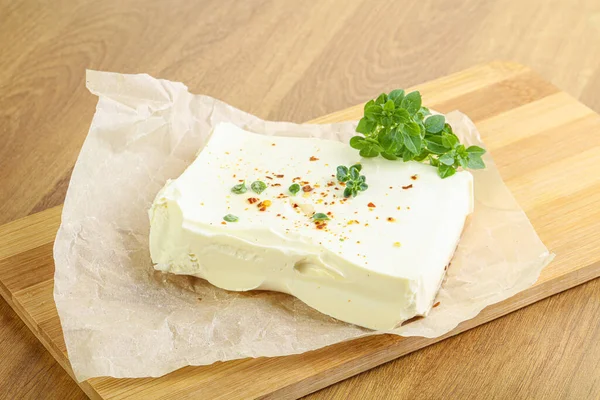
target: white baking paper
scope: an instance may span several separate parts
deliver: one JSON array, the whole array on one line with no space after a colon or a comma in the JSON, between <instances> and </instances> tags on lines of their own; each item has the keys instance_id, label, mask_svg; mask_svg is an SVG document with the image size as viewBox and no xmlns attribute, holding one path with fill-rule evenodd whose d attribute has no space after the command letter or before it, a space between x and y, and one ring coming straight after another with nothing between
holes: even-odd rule
<instances>
[{"instance_id":1,"label":"white baking paper","mask_svg":"<svg viewBox=\"0 0 600 400\"><path fill-rule=\"evenodd\" d=\"M72 367L79 381L98 376L129 377L156 377L187 365L202 365L239 358L296 354L362 336L380 333L338 321L314 310L289 295L266 291L240 293L221 290L198 278L171 275L153 270L148 249L149 222L147 212L155 195L168 179L179 176L205 143L212 128L219 122L228 121L253 132L270 135L319 137L347 142L354 132L355 122L319 125L264 121L208 96L190 94L185 85L147 76L87 71L87 88L100 98L91 126L72 175L54 248L56 270L54 295ZM475 172L475 212L470 218L437 299L440 303L428 316L388 332L404 336L438 337L479 313L486 306L503 300L532 285L552 257L503 182L488 153L484 158L488 169ZM446 118L465 143L483 146L475 126L465 115L453 111Z\"/></svg>"}]
</instances>

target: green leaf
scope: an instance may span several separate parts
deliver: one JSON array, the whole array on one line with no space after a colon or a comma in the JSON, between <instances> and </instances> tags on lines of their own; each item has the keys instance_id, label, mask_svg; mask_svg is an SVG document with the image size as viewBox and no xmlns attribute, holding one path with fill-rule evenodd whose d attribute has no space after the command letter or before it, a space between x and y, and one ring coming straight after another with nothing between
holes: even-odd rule
<instances>
[{"instance_id":1,"label":"green leaf","mask_svg":"<svg viewBox=\"0 0 600 400\"><path fill-rule=\"evenodd\" d=\"M438 175L443 179L453 175L457 172L456 171L455 167L442 164L441 163L438 167Z\"/></svg>"},{"instance_id":2,"label":"green leaf","mask_svg":"<svg viewBox=\"0 0 600 400\"><path fill-rule=\"evenodd\" d=\"M438 167L440 164L438 159L430 155L428 158L431 165L435 167Z\"/></svg>"},{"instance_id":3,"label":"green leaf","mask_svg":"<svg viewBox=\"0 0 600 400\"><path fill-rule=\"evenodd\" d=\"M336 170L336 176L339 182L345 182L349 179L348 172L348 168L345 166L338 166Z\"/></svg>"},{"instance_id":4,"label":"green leaf","mask_svg":"<svg viewBox=\"0 0 600 400\"><path fill-rule=\"evenodd\" d=\"M468 157L465 157L459 156L457 159L458 162L463 169L467 169L468 167Z\"/></svg>"},{"instance_id":5,"label":"green leaf","mask_svg":"<svg viewBox=\"0 0 600 400\"><path fill-rule=\"evenodd\" d=\"M444 126L445 122L445 117L442 115L435 115L427 118L424 123L427 132L433 133L437 133L441 132Z\"/></svg>"},{"instance_id":6,"label":"green leaf","mask_svg":"<svg viewBox=\"0 0 600 400\"><path fill-rule=\"evenodd\" d=\"M358 171L359 173L362 169L362 165L363 164L357 163L353 165L349 168L350 171L354 169Z\"/></svg>"},{"instance_id":7,"label":"green leaf","mask_svg":"<svg viewBox=\"0 0 600 400\"><path fill-rule=\"evenodd\" d=\"M362 191L366 191L368 188L368 184L367 184L363 182L359 186L359 190Z\"/></svg>"},{"instance_id":8,"label":"green leaf","mask_svg":"<svg viewBox=\"0 0 600 400\"><path fill-rule=\"evenodd\" d=\"M368 107L365 111L365 112L364 116L367 120L376 122L381 117L382 113L382 108L377 105L373 105Z\"/></svg>"},{"instance_id":9,"label":"green leaf","mask_svg":"<svg viewBox=\"0 0 600 400\"><path fill-rule=\"evenodd\" d=\"M295 195L299 192L301 188L299 184L295 183L294 183L287 189L294 195Z\"/></svg>"},{"instance_id":10,"label":"green leaf","mask_svg":"<svg viewBox=\"0 0 600 400\"><path fill-rule=\"evenodd\" d=\"M414 122L410 122L403 125L402 130L405 133L411 136L418 136L420 137L421 132L418 124Z\"/></svg>"},{"instance_id":11,"label":"green leaf","mask_svg":"<svg viewBox=\"0 0 600 400\"><path fill-rule=\"evenodd\" d=\"M483 169L485 168L485 164L483 160L482 161L481 156L475 155L469 155L467 162L467 167L470 169Z\"/></svg>"},{"instance_id":12,"label":"green leaf","mask_svg":"<svg viewBox=\"0 0 600 400\"><path fill-rule=\"evenodd\" d=\"M406 162L411 161L414 157L415 154L411 152L408 148L405 148L402 155L403 161Z\"/></svg>"},{"instance_id":13,"label":"green leaf","mask_svg":"<svg viewBox=\"0 0 600 400\"><path fill-rule=\"evenodd\" d=\"M414 115L421 107L422 100L419 91L415 91L407 94L404 98L401 103L401 107L407 110L410 115Z\"/></svg>"},{"instance_id":14,"label":"green leaf","mask_svg":"<svg viewBox=\"0 0 600 400\"><path fill-rule=\"evenodd\" d=\"M394 101L392 100L388 100L384 105L383 107L384 111L390 111L388 112L394 111L395 107Z\"/></svg>"},{"instance_id":15,"label":"green leaf","mask_svg":"<svg viewBox=\"0 0 600 400\"><path fill-rule=\"evenodd\" d=\"M397 128L394 128L387 132L380 137L379 142L385 152L389 154L395 154L398 150L401 145L402 147L403 140L401 132L399 132Z\"/></svg>"},{"instance_id":16,"label":"green leaf","mask_svg":"<svg viewBox=\"0 0 600 400\"><path fill-rule=\"evenodd\" d=\"M375 157L379 155L380 151L376 146L370 145L369 145L360 150L359 154L361 157L370 158Z\"/></svg>"},{"instance_id":17,"label":"green leaf","mask_svg":"<svg viewBox=\"0 0 600 400\"><path fill-rule=\"evenodd\" d=\"M416 154L420 153L421 149L422 142L421 137L417 135L403 134L404 144L407 150L416 155Z\"/></svg>"},{"instance_id":18,"label":"green leaf","mask_svg":"<svg viewBox=\"0 0 600 400\"><path fill-rule=\"evenodd\" d=\"M423 107L423 105L419 111L420 112L425 116L431 115L431 111L426 107Z\"/></svg>"},{"instance_id":19,"label":"green leaf","mask_svg":"<svg viewBox=\"0 0 600 400\"><path fill-rule=\"evenodd\" d=\"M241 183L233 186L231 190L233 193L238 194L242 194L246 192L247 191L247 187L246 186L245 181Z\"/></svg>"},{"instance_id":20,"label":"green leaf","mask_svg":"<svg viewBox=\"0 0 600 400\"><path fill-rule=\"evenodd\" d=\"M365 138L359 136L355 136L350 139L350 145L352 148L360 150L361 149L367 145L368 143L365 139Z\"/></svg>"},{"instance_id":21,"label":"green leaf","mask_svg":"<svg viewBox=\"0 0 600 400\"><path fill-rule=\"evenodd\" d=\"M375 105L375 101L373 100L369 100L364 106L363 111L366 111L369 106Z\"/></svg>"},{"instance_id":22,"label":"green leaf","mask_svg":"<svg viewBox=\"0 0 600 400\"><path fill-rule=\"evenodd\" d=\"M425 149L423 149L420 154L416 155L413 159L420 162L424 160L424 159L428 157L429 153L429 151Z\"/></svg>"},{"instance_id":23,"label":"green leaf","mask_svg":"<svg viewBox=\"0 0 600 400\"><path fill-rule=\"evenodd\" d=\"M383 157L389 160L396 160L399 158L392 154L385 152L383 152L381 153L382 157Z\"/></svg>"},{"instance_id":24,"label":"green leaf","mask_svg":"<svg viewBox=\"0 0 600 400\"><path fill-rule=\"evenodd\" d=\"M442 138L438 136L426 136L425 140L426 148L431 152L437 154L442 154L447 153L448 149L442 145Z\"/></svg>"},{"instance_id":25,"label":"green leaf","mask_svg":"<svg viewBox=\"0 0 600 400\"><path fill-rule=\"evenodd\" d=\"M439 162L448 166L449 166L453 165L455 160L453 156L449 153L445 153L439 157Z\"/></svg>"},{"instance_id":26,"label":"green leaf","mask_svg":"<svg viewBox=\"0 0 600 400\"><path fill-rule=\"evenodd\" d=\"M454 146L458 144L458 138L453 134L447 134L445 132L442 136L442 145L447 148L450 149L454 148Z\"/></svg>"},{"instance_id":27,"label":"green leaf","mask_svg":"<svg viewBox=\"0 0 600 400\"><path fill-rule=\"evenodd\" d=\"M322 213L315 213L312 217L313 220L315 221L319 221L330 220L330 219L326 214Z\"/></svg>"},{"instance_id":28,"label":"green leaf","mask_svg":"<svg viewBox=\"0 0 600 400\"><path fill-rule=\"evenodd\" d=\"M343 194L345 198L348 198L352 196L353 195L353 191L350 187L346 187L344 190Z\"/></svg>"},{"instance_id":29,"label":"green leaf","mask_svg":"<svg viewBox=\"0 0 600 400\"><path fill-rule=\"evenodd\" d=\"M360 175L359 174L359 170L356 168L350 167L349 172L350 179L354 181L358 180Z\"/></svg>"},{"instance_id":30,"label":"green leaf","mask_svg":"<svg viewBox=\"0 0 600 400\"><path fill-rule=\"evenodd\" d=\"M416 155L420 153L422 145L421 132L418 125L413 122L404 125L402 129L403 129L403 143L406 148L412 153Z\"/></svg>"},{"instance_id":31,"label":"green leaf","mask_svg":"<svg viewBox=\"0 0 600 400\"><path fill-rule=\"evenodd\" d=\"M382 105L386 103L388 99L387 94L383 93L379 95L375 101L375 104Z\"/></svg>"},{"instance_id":32,"label":"green leaf","mask_svg":"<svg viewBox=\"0 0 600 400\"><path fill-rule=\"evenodd\" d=\"M224 216L223 219L228 222L236 222L240 219L236 216L231 214L228 214Z\"/></svg>"},{"instance_id":33,"label":"green leaf","mask_svg":"<svg viewBox=\"0 0 600 400\"><path fill-rule=\"evenodd\" d=\"M443 132L451 134L453 134L453 130L450 124L446 123L444 125Z\"/></svg>"},{"instance_id":34,"label":"green leaf","mask_svg":"<svg viewBox=\"0 0 600 400\"><path fill-rule=\"evenodd\" d=\"M260 194L267 188L267 186L264 182L260 181L256 181L251 184L251 188L255 193Z\"/></svg>"},{"instance_id":35,"label":"green leaf","mask_svg":"<svg viewBox=\"0 0 600 400\"><path fill-rule=\"evenodd\" d=\"M410 114L405 109L401 108L396 108L392 116L392 120L396 123L400 124L404 124L410 121Z\"/></svg>"},{"instance_id":36,"label":"green leaf","mask_svg":"<svg viewBox=\"0 0 600 400\"><path fill-rule=\"evenodd\" d=\"M391 91L388 96L388 100L389 99L393 100L396 106L398 107L400 106L405 93L403 89L397 89L392 91Z\"/></svg>"},{"instance_id":37,"label":"green leaf","mask_svg":"<svg viewBox=\"0 0 600 400\"><path fill-rule=\"evenodd\" d=\"M481 156L486 153L486 150L478 146L471 146L466 149L466 150L469 155L476 155Z\"/></svg>"},{"instance_id":38,"label":"green leaf","mask_svg":"<svg viewBox=\"0 0 600 400\"><path fill-rule=\"evenodd\" d=\"M375 122L371 121L370 122L367 118L363 117L359 122L356 129L356 132L366 135L372 132L376 126Z\"/></svg>"}]
</instances>

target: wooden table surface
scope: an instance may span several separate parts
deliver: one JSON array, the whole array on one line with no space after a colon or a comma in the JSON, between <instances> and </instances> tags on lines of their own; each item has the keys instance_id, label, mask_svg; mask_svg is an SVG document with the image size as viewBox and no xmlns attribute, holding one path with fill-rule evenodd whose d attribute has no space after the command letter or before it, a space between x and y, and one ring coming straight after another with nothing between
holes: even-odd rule
<instances>
[{"instance_id":1,"label":"wooden table surface","mask_svg":"<svg viewBox=\"0 0 600 400\"><path fill-rule=\"evenodd\" d=\"M482 1L413 0L389 2L369 0L294 1L290 0L117 1L67 0L44 1L0 0L0 224L62 203L72 169L94 112L96 98L85 90L85 68L133 73L140 72L187 83L192 92L209 94L263 118L300 122L353 105L393 88L410 86L484 62L499 59L517 61L536 69L542 76L600 113L600 3L596 0L516 0ZM595 398L600 397L600 280L596 280L310 395L310 399L383 398L526 398L530 399ZM84 394L38 342L5 302L0 299L0 398L84 399Z\"/></svg>"}]
</instances>

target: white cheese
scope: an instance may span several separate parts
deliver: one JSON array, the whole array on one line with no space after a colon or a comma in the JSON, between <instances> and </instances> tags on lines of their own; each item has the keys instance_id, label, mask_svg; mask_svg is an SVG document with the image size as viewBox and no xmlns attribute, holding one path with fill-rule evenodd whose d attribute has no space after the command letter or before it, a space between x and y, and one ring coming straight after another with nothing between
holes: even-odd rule
<instances>
[{"instance_id":1,"label":"white cheese","mask_svg":"<svg viewBox=\"0 0 600 400\"><path fill-rule=\"evenodd\" d=\"M472 174L462 171L447 179L440 179L433 167L415 162L393 162L381 158L363 159L346 143L310 138L273 137L247 132L231 124L218 124L205 148L180 177L167 183L157 196L150 210L150 251L156 269L177 274L194 275L224 289L235 291L262 289L289 293L315 309L338 319L372 329L387 330L414 316L426 315L431 308L449 262L458 243L466 217L473 209ZM349 166L360 161L369 188L354 198L343 200L343 189L334 176L337 165ZM321 230L310 217L315 213L330 213L331 218ZM292 195L287 188L294 182L310 186L313 190ZM249 185L258 179L269 185L263 193L255 194ZM244 179L249 189L245 194L232 194L231 188ZM238 222L224 222L223 217L228 214L238 216ZM260 199L252 204L250 198Z\"/></svg>"}]
</instances>

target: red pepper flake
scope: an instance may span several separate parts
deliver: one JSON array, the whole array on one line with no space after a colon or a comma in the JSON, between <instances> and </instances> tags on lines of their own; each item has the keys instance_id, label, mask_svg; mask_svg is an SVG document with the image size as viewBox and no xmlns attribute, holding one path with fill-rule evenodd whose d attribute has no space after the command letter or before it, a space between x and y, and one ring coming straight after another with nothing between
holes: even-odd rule
<instances>
[{"instance_id":1,"label":"red pepper flake","mask_svg":"<svg viewBox=\"0 0 600 400\"><path fill-rule=\"evenodd\" d=\"M282 174L276 174L275 176L278 178L284 178L284 175Z\"/></svg>"},{"instance_id":2,"label":"red pepper flake","mask_svg":"<svg viewBox=\"0 0 600 400\"><path fill-rule=\"evenodd\" d=\"M244 181L243 179L241 179L237 181L241 182L245 182Z\"/></svg>"},{"instance_id":3,"label":"red pepper flake","mask_svg":"<svg viewBox=\"0 0 600 400\"><path fill-rule=\"evenodd\" d=\"M302 185L306 185L310 183L307 181L302 181L300 182Z\"/></svg>"},{"instance_id":4,"label":"red pepper flake","mask_svg":"<svg viewBox=\"0 0 600 400\"><path fill-rule=\"evenodd\" d=\"M336 190L340 190L339 187L335 187L334 189Z\"/></svg>"},{"instance_id":5,"label":"red pepper flake","mask_svg":"<svg viewBox=\"0 0 600 400\"><path fill-rule=\"evenodd\" d=\"M295 179L294 177L292 181L295 182L297 180L301 180L301 177L295 177Z\"/></svg>"},{"instance_id":6,"label":"red pepper flake","mask_svg":"<svg viewBox=\"0 0 600 400\"><path fill-rule=\"evenodd\" d=\"M335 201L333 201L329 204L334 205L335 203Z\"/></svg>"},{"instance_id":7,"label":"red pepper flake","mask_svg":"<svg viewBox=\"0 0 600 400\"><path fill-rule=\"evenodd\" d=\"M309 160L311 161L315 161L319 160L319 159L313 156L311 156Z\"/></svg>"},{"instance_id":8,"label":"red pepper flake","mask_svg":"<svg viewBox=\"0 0 600 400\"><path fill-rule=\"evenodd\" d=\"M282 215L280 214L275 215L278 217L279 217Z\"/></svg>"},{"instance_id":9,"label":"red pepper flake","mask_svg":"<svg viewBox=\"0 0 600 400\"><path fill-rule=\"evenodd\" d=\"M439 301L435 303L432 307L433 308L437 307L441 304L440 303Z\"/></svg>"},{"instance_id":10,"label":"red pepper flake","mask_svg":"<svg viewBox=\"0 0 600 400\"><path fill-rule=\"evenodd\" d=\"M294 203L293 206L293 208L297 208L300 206L296 203Z\"/></svg>"},{"instance_id":11,"label":"red pepper flake","mask_svg":"<svg viewBox=\"0 0 600 400\"><path fill-rule=\"evenodd\" d=\"M337 183L341 186L345 186L347 185L343 182L339 182Z\"/></svg>"},{"instance_id":12,"label":"red pepper flake","mask_svg":"<svg viewBox=\"0 0 600 400\"><path fill-rule=\"evenodd\" d=\"M233 174L233 178L236 178L236 174Z\"/></svg>"},{"instance_id":13,"label":"red pepper flake","mask_svg":"<svg viewBox=\"0 0 600 400\"><path fill-rule=\"evenodd\" d=\"M325 228L325 224L320 224L322 225L317 225L316 228L319 229L323 229Z\"/></svg>"},{"instance_id":14,"label":"red pepper flake","mask_svg":"<svg viewBox=\"0 0 600 400\"><path fill-rule=\"evenodd\" d=\"M264 206L260 208L259 211L263 212L266 211L266 206Z\"/></svg>"},{"instance_id":15,"label":"red pepper flake","mask_svg":"<svg viewBox=\"0 0 600 400\"><path fill-rule=\"evenodd\" d=\"M281 184L277 183L273 184L270 186L276 187L281 186Z\"/></svg>"},{"instance_id":16,"label":"red pepper flake","mask_svg":"<svg viewBox=\"0 0 600 400\"><path fill-rule=\"evenodd\" d=\"M418 175L416 174L412 176L411 177L412 180L417 180L418 179Z\"/></svg>"},{"instance_id":17,"label":"red pepper flake","mask_svg":"<svg viewBox=\"0 0 600 400\"><path fill-rule=\"evenodd\" d=\"M251 204L253 204L259 201L259 199L257 198L251 197L246 200Z\"/></svg>"},{"instance_id":18,"label":"red pepper flake","mask_svg":"<svg viewBox=\"0 0 600 400\"><path fill-rule=\"evenodd\" d=\"M388 217L387 220L389 222L395 222L396 220L392 217Z\"/></svg>"},{"instance_id":19,"label":"red pepper flake","mask_svg":"<svg viewBox=\"0 0 600 400\"><path fill-rule=\"evenodd\" d=\"M332 214L332 212L330 211L326 213L328 214L326 215L331 216Z\"/></svg>"},{"instance_id":20,"label":"red pepper flake","mask_svg":"<svg viewBox=\"0 0 600 400\"><path fill-rule=\"evenodd\" d=\"M368 203L368 207L373 208L377 207L376 206L374 203L370 202Z\"/></svg>"},{"instance_id":21,"label":"red pepper flake","mask_svg":"<svg viewBox=\"0 0 600 400\"><path fill-rule=\"evenodd\" d=\"M272 180L273 178L270 176L265 176L267 180L268 179Z\"/></svg>"},{"instance_id":22,"label":"red pepper flake","mask_svg":"<svg viewBox=\"0 0 600 400\"><path fill-rule=\"evenodd\" d=\"M392 185L391 187L390 185L389 189L393 189Z\"/></svg>"},{"instance_id":23,"label":"red pepper flake","mask_svg":"<svg viewBox=\"0 0 600 400\"><path fill-rule=\"evenodd\" d=\"M302 187L303 192L309 192L313 190L313 189L310 185L306 184L306 185Z\"/></svg>"},{"instance_id":24,"label":"red pepper flake","mask_svg":"<svg viewBox=\"0 0 600 400\"><path fill-rule=\"evenodd\" d=\"M335 182L331 182L331 181L327 183L327 186L330 187L335 185Z\"/></svg>"},{"instance_id":25,"label":"red pepper flake","mask_svg":"<svg viewBox=\"0 0 600 400\"><path fill-rule=\"evenodd\" d=\"M274 143L272 143L271 146L276 146L276 144Z\"/></svg>"},{"instance_id":26,"label":"red pepper flake","mask_svg":"<svg viewBox=\"0 0 600 400\"><path fill-rule=\"evenodd\" d=\"M222 225L226 225L226 222L224 221L221 222Z\"/></svg>"},{"instance_id":27,"label":"red pepper flake","mask_svg":"<svg viewBox=\"0 0 600 400\"><path fill-rule=\"evenodd\" d=\"M404 186L402 186L402 189L406 189L404 190L412 188L413 186L411 183L410 185Z\"/></svg>"}]
</instances>

